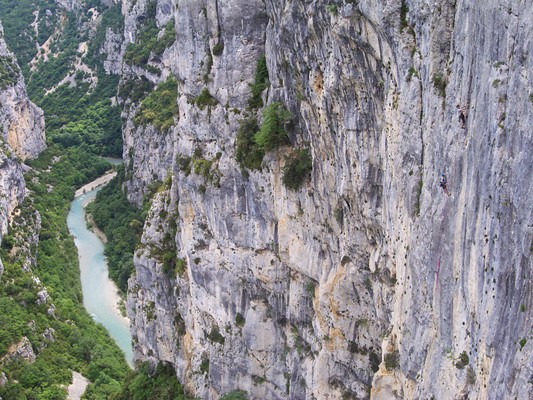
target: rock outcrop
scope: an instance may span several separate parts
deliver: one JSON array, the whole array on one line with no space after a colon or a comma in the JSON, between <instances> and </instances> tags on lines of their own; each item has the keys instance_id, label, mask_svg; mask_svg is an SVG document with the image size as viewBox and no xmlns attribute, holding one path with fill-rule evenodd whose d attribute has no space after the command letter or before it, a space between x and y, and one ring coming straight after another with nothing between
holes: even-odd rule
<instances>
[{"instance_id":1,"label":"rock outcrop","mask_svg":"<svg viewBox=\"0 0 533 400\"><path fill-rule=\"evenodd\" d=\"M0 23L0 126L2 139L6 141L14 152L23 160L36 158L45 147L44 115L41 109L31 102L27 95L23 77L14 55L7 47L3 37L3 29Z\"/></svg>"},{"instance_id":2,"label":"rock outcrop","mask_svg":"<svg viewBox=\"0 0 533 400\"><path fill-rule=\"evenodd\" d=\"M14 156L9 154L10 150L4 145L0 150L0 241L3 235L7 233L8 225L16 208L22 201L25 195L25 183L22 174L22 168Z\"/></svg>"},{"instance_id":3,"label":"rock outcrop","mask_svg":"<svg viewBox=\"0 0 533 400\"><path fill-rule=\"evenodd\" d=\"M124 140L129 200L140 205L154 181L162 181L152 201L127 298L136 359L172 362L187 389L200 398L213 399L234 389L245 389L253 399L424 398L527 398L533 390L532 312L532 199L533 109L531 2L507 1L440 2L387 0L378 5L371 1L305 2L278 0L256 1L158 0L155 18L160 29L173 20L177 39L159 56L150 58L147 65L161 69L160 77L148 67L124 65L124 80L142 77L155 85L174 75L178 84L178 113L168 131L138 120L139 101L126 99ZM265 54L270 82L262 97L265 104L280 101L293 115L287 127L291 144L266 153L261 171L242 171L234 156L239 122L256 113L249 103L257 62ZM288 190L282 183L284 167L294 148L309 148L313 158L311 178L298 190ZM134 42L152 1L123 1L126 42ZM465 128L459 121L458 103L465 109ZM441 173L447 177L446 191L438 186Z\"/></svg>"},{"instance_id":4,"label":"rock outcrop","mask_svg":"<svg viewBox=\"0 0 533 400\"><path fill-rule=\"evenodd\" d=\"M19 359L32 363L36 361L36 356L33 350L32 344L26 336L23 336L19 343L14 344L8 349L7 353L0 361L3 365L7 360L12 361Z\"/></svg>"}]
</instances>

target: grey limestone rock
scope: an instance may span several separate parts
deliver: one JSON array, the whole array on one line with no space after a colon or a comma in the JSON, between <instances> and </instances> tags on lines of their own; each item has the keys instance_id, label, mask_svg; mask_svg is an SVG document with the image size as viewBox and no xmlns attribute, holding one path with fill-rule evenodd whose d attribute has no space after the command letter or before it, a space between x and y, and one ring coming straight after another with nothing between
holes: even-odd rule
<instances>
[{"instance_id":1,"label":"grey limestone rock","mask_svg":"<svg viewBox=\"0 0 533 400\"><path fill-rule=\"evenodd\" d=\"M167 133L150 126L134 126L135 105L126 110L124 161L129 170L128 197L139 205L152 180L168 181L154 198L135 260L136 273L129 282L128 306L137 360L171 361L188 390L200 398L213 399L236 388L246 390L252 399L425 398L527 398L532 390L533 351L531 346L532 242L533 107L531 1L438 2L389 0L379 3L364 0L351 2L245 1L158 1L157 26L174 17L177 41L158 59L163 81L170 73L177 78L179 115ZM257 59L266 54L270 84L263 94L265 102L281 101L294 116L288 132L293 147L309 147L314 161L310 180L298 191L290 191L280 182L290 145L266 154L262 170L243 174L235 160L235 136L248 105ZM122 2L126 16L125 41L133 41L146 1ZM217 102L201 109L193 100L206 88ZM465 128L460 128L458 104L467 110ZM138 74L159 82L141 69L123 68L127 74ZM446 192L438 186L441 173L447 176ZM212 54L216 44L224 45L219 55ZM195 166L209 164L208 175Z\"/></svg>"},{"instance_id":2,"label":"grey limestone rock","mask_svg":"<svg viewBox=\"0 0 533 400\"><path fill-rule=\"evenodd\" d=\"M9 226L20 212L20 206L24 199L26 192L25 182L23 176L23 167L20 161L29 158L35 158L45 148L44 127L44 117L42 111L30 101L27 95L20 69L13 54L8 50L3 37L3 29L0 23L0 62L2 66L2 74L0 86L0 244L3 237L8 231ZM28 231L34 233L22 247L34 245L38 240L38 233L40 226L40 215L34 215L32 222L32 227ZM24 264L30 266L34 261L34 257L28 257ZM0 276L3 271L3 266L0 260Z\"/></svg>"},{"instance_id":3,"label":"grey limestone rock","mask_svg":"<svg viewBox=\"0 0 533 400\"><path fill-rule=\"evenodd\" d=\"M17 64L14 54L8 50L5 42L3 38L3 29L0 23L0 59L3 71L2 82L0 86L0 126L2 139L8 143L11 148L22 160L36 158L45 147L44 116L42 110L30 101L27 95L23 77Z\"/></svg>"}]
</instances>

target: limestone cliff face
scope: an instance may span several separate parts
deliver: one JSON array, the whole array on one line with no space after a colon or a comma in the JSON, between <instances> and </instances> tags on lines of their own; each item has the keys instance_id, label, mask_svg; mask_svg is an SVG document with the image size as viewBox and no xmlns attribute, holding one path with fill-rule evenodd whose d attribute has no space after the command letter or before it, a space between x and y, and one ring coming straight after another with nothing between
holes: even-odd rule
<instances>
[{"instance_id":1,"label":"limestone cliff face","mask_svg":"<svg viewBox=\"0 0 533 400\"><path fill-rule=\"evenodd\" d=\"M8 226L13 212L18 205L22 202L25 194L25 185L22 173L22 169L20 163L10 154L10 150L5 145L0 148L0 242L3 235L7 233Z\"/></svg>"},{"instance_id":2,"label":"limestone cliff face","mask_svg":"<svg viewBox=\"0 0 533 400\"><path fill-rule=\"evenodd\" d=\"M159 27L174 19L177 41L155 61L163 73L158 79L141 68L124 67L124 74L141 75L157 84L171 74L177 78L179 115L168 131L133 124L137 104L127 108L124 159L130 173L128 196L139 205L151 181L167 179L154 197L130 284L128 303L137 360L168 361L176 366L180 379L198 397L212 399L239 387L256 399L421 398L527 398L532 390L533 356L531 339L532 279L532 199L533 108L531 3L519 1L428 2L424 1L347 2L247 1L158 1L156 16ZM257 59L266 54L270 85L263 94L265 102L281 101L294 116L288 132L293 145L266 154L262 170L243 174L235 160L235 136L249 100ZM286 154L300 146L309 146L313 157L312 177L299 191L290 191L280 182ZM126 40L131 42L148 3L123 0ZM201 109L195 100L205 87L216 101ZM456 104L466 105L466 125L461 129ZM448 195L438 185L442 173L447 177ZM209 164L208 174L197 166Z\"/></svg>"},{"instance_id":3,"label":"limestone cliff face","mask_svg":"<svg viewBox=\"0 0 533 400\"><path fill-rule=\"evenodd\" d=\"M29 101L19 67L13 54L8 50L3 38L3 29L0 22L0 128L2 132L0 136L0 244L9 227L20 212L17 208L22 204L26 191L23 175L23 169L19 159L34 158L45 148L44 135L44 118L41 110ZM26 249L38 242L38 233L33 237L24 239L25 244L18 247ZM28 268L33 260L20 253L21 261L24 257L23 265ZM35 232L39 231L40 217L35 215ZM4 270L0 259L0 276ZM33 227L33 222L27 224Z\"/></svg>"},{"instance_id":4,"label":"limestone cliff face","mask_svg":"<svg viewBox=\"0 0 533 400\"><path fill-rule=\"evenodd\" d=\"M2 131L2 137L22 160L35 158L45 148L44 117L42 110L30 101L27 95L23 77L17 64L14 54L8 50L3 37L3 29L0 23L0 127Z\"/></svg>"}]
</instances>

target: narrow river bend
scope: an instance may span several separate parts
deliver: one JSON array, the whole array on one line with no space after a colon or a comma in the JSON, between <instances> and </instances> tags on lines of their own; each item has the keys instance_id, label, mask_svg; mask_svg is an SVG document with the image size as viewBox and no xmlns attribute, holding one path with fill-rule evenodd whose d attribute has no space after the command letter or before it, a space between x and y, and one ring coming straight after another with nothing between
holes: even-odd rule
<instances>
[{"instance_id":1,"label":"narrow river bend","mask_svg":"<svg viewBox=\"0 0 533 400\"><path fill-rule=\"evenodd\" d=\"M82 289L83 293L83 303L85 307L95 320L104 326L125 354L127 362L132 365L132 355L131 335L129 329L129 321L120 314L117 305L119 298L116 285L108 278L108 269L104 253L104 244L93 232L88 229L85 218L85 206L95 198L100 187L79 196L71 203L71 208L67 219L68 227L78 249Z\"/></svg>"}]
</instances>

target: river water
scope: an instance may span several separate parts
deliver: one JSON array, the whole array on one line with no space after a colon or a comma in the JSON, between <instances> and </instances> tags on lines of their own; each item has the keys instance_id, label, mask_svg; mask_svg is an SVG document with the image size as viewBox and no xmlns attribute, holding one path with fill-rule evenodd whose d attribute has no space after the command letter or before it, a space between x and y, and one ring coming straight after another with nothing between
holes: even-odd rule
<instances>
[{"instance_id":1,"label":"river water","mask_svg":"<svg viewBox=\"0 0 533 400\"><path fill-rule=\"evenodd\" d=\"M104 255L104 244L86 225L84 206L94 199L100 187L75 198L71 205L67 221L70 232L73 236L78 249L83 297L83 303L85 307L95 320L104 326L125 354L127 362L132 366L132 340L129 328L129 321L120 314L117 305L119 298L116 285L109 279L107 264Z\"/></svg>"}]
</instances>

